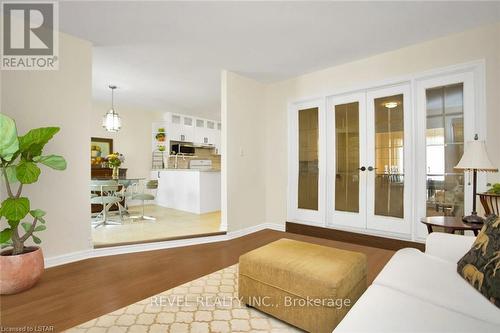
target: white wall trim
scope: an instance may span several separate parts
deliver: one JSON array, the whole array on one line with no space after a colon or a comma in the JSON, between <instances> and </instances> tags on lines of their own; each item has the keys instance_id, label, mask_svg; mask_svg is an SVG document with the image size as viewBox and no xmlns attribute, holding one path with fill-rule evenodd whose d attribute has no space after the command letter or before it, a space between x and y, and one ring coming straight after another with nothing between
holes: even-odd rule
<instances>
[{"instance_id":1,"label":"white wall trim","mask_svg":"<svg viewBox=\"0 0 500 333\"><path fill-rule=\"evenodd\" d=\"M270 229L278 231L285 231L285 225L276 223L263 223L258 225L235 231L229 232L225 235L221 235L186 239L166 241L137 244L103 248L92 249L45 258L44 262L46 268L57 266L91 258L123 254L149 251L173 248L187 246L211 243L216 242L226 241L237 238L266 229Z\"/></svg>"},{"instance_id":2,"label":"white wall trim","mask_svg":"<svg viewBox=\"0 0 500 333\"><path fill-rule=\"evenodd\" d=\"M61 265L90 258L91 256L92 258L92 249L88 249L90 250L85 250L51 257L45 258L44 259L45 268L47 268Z\"/></svg>"}]
</instances>

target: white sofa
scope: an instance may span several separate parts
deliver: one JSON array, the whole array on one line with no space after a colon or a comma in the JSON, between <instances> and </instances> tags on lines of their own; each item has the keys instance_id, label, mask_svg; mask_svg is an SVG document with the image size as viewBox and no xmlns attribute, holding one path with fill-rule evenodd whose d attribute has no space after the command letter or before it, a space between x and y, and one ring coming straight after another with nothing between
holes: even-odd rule
<instances>
[{"instance_id":1,"label":"white sofa","mask_svg":"<svg viewBox=\"0 0 500 333\"><path fill-rule=\"evenodd\" d=\"M475 237L448 234L434 232L427 237L425 253L412 248L399 249L370 286L335 329L334 333L355 332L470 332L476 333L489 332L500 333L500 310L464 280L457 272L457 262L471 247Z\"/></svg>"}]
</instances>

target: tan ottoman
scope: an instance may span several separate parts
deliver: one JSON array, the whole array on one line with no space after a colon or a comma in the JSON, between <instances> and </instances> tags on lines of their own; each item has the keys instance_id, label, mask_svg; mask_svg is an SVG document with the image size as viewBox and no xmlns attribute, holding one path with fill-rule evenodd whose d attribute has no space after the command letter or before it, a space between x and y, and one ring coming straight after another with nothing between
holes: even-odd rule
<instances>
[{"instance_id":1,"label":"tan ottoman","mask_svg":"<svg viewBox=\"0 0 500 333\"><path fill-rule=\"evenodd\" d=\"M282 239L242 255L239 259L239 297L247 304L297 327L310 332L331 332L366 289L366 256L361 253L348 251L287 239Z\"/></svg>"}]
</instances>

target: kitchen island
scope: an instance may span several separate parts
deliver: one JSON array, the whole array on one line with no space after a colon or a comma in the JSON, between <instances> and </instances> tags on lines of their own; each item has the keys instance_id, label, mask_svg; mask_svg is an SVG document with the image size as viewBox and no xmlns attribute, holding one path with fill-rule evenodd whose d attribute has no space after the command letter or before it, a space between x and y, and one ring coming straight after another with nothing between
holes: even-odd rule
<instances>
[{"instance_id":1,"label":"kitchen island","mask_svg":"<svg viewBox=\"0 0 500 333\"><path fill-rule=\"evenodd\" d=\"M221 202L221 177L220 170L175 169L164 169L160 170L154 170L151 175L152 179L158 179L158 188L156 198L156 205L197 214L201 214L220 210Z\"/></svg>"}]
</instances>

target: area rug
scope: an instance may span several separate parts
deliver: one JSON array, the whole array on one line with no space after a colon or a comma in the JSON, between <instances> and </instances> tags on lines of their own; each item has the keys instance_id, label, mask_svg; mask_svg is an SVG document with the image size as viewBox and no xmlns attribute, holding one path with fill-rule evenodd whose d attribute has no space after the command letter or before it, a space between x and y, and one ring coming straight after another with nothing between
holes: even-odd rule
<instances>
[{"instance_id":1,"label":"area rug","mask_svg":"<svg viewBox=\"0 0 500 333\"><path fill-rule=\"evenodd\" d=\"M299 332L302 331L263 313L255 309L246 307L238 298L238 265L234 265L146 299L90 321L69 330L67 332L76 332L95 333L146 332L150 333L163 332L177 333L188 332L204 333L211 332Z\"/></svg>"}]
</instances>

